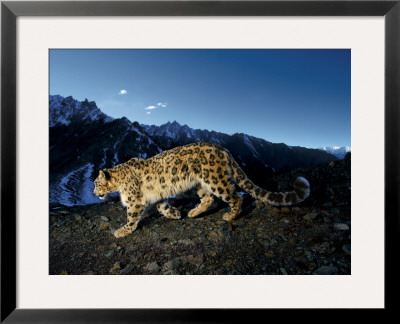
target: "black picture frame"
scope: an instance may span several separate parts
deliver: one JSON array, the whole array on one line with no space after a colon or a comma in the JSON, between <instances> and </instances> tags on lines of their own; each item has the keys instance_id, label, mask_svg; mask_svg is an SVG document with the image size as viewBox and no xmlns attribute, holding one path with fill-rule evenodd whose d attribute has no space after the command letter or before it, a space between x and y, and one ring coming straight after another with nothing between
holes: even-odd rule
<instances>
[{"instance_id":1,"label":"black picture frame","mask_svg":"<svg viewBox=\"0 0 400 324\"><path fill-rule=\"evenodd\" d=\"M385 22L385 310L396 310L397 301L396 297L399 285L396 248L400 246L399 189L400 136L399 132L400 106L400 0L391 1L387 0L360 0L338 1L333 0L313 1L264 1L1 1L1 240L1 323L129 323L165 323L240 322L266 315L264 310L239 310L217 309L212 310L186 309L135 309L16 309L16 189L16 130L16 19L20 16L385 16ZM280 320L285 320L286 314Z\"/></svg>"}]
</instances>

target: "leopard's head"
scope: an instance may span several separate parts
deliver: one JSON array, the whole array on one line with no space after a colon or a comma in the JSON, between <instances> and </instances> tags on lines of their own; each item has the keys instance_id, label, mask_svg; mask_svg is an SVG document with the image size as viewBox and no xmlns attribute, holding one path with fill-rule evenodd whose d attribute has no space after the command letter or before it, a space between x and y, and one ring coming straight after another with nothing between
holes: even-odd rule
<instances>
[{"instance_id":1,"label":"leopard's head","mask_svg":"<svg viewBox=\"0 0 400 324\"><path fill-rule=\"evenodd\" d=\"M100 171L98 176L94 181L95 188L93 193L101 199L104 199L107 195L107 194L118 190L115 179L111 176L110 172L104 169Z\"/></svg>"}]
</instances>

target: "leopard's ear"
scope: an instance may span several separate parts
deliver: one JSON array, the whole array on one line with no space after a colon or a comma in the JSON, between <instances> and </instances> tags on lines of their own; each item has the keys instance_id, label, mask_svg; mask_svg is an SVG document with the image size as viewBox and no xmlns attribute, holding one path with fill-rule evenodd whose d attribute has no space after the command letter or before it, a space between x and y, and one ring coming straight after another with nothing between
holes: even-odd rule
<instances>
[{"instance_id":1,"label":"leopard's ear","mask_svg":"<svg viewBox=\"0 0 400 324\"><path fill-rule=\"evenodd\" d=\"M105 169L101 170L100 170L99 174L100 178L102 178L106 180L110 180L111 178L110 173Z\"/></svg>"},{"instance_id":2,"label":"leopard's ear","mask_svg":"<svg viewBox=\"0 0 400 324\"><path fill-rule=\"evenodd\" d=\"M106 180L110 180L111 178L111 176L109 172L105 169L104 169L100 171L100 173Z\"/></svg>"}]
</instances>

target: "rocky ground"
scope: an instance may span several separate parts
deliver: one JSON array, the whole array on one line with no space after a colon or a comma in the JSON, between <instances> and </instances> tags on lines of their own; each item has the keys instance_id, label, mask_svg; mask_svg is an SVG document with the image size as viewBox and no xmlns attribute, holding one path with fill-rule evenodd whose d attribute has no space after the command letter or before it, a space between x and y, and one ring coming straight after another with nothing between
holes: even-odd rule
<instances>
[{"instance_id":1,"label":"rocky ground","mask_svg":"<svg viewBox=\"0 0 400 324\"><path fill-rule=\"evenodd\" d=\"M311 197L295 207L274 207L265 205L244 194L243 211L237 219L229 223L222 220L222 215L227 209L227 205L217 199L210 210L196 218L188 218L187 214L200 200L190 192L171 200L171 204L181 210L182 220L173 220L160 216L153 205L147 210L137 230L129 236L117 239L112 235L113 231L123 225L126 219L125 211L120 202L116 200L94 205L68 207L51 204L49 228L50 266L49 273L55 275L96 275L166 274L173 275L283 275L330 274L345 275L351 274L351 197L350 154L343 160L303 170L297 170L275 177L274 182L279 190L290 189L290 183L299 175L305 176L311 183Z\"/></svg>"}]
</instances>

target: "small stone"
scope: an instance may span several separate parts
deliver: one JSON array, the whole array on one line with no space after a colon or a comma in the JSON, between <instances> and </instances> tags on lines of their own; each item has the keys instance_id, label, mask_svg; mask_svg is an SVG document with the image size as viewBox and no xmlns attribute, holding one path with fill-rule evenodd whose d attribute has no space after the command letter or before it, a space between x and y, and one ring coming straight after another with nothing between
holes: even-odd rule
<instances>
[{"instance_id":1,"label":"small stone","mask_svg":"<svg viewBox=\"0 0 400 324\"><path fill-rule=\"evenodd\" d=\"M106 222L110 221L108 220L110 219L104 216L101 216L101 220L105 221Z\"/></svg>"},{"instance_id":2,"label":"small stone","mask_svg":"<svg viewBox=\"0 0 400 324\"><path fill-rule=\"evenodd\" d=\"M306 214L304 217L303 215L303 219L307 221L311 221L317 218L318 214L316 213L310 213Z\"/></svg>"},{"instance_id":3,"label":"small stone","mask_svg":"<svg viewBox=\"0 0 400 324\"><path fill-rule=\"evenodd\" d=\"M76 221L81 221L82 217L80 215L76 214L75 213L74 217Z\"/></svg>"},{"instance_id":4,"label":"small stone","mask_svg":"<svg viewBox=\"0 0 400 324\"><path fill-rule=\"evenodd\" d=\"M351 246L350 244L346 244L344 245L343 245L342 249L346 254L351 255Z\"/></svg>"},{"instance_id":5,"label":"small stone","mask_svg":"<svg viewBox=\"0 0 400 324\"><path fill-rule=\"evenodd\" d=\"M305 251L305 256L310 260L314 259L313 258L313 256L312 252L308 251Z\"/></svg>"},{"instance_id":6,"label":"small stone","mask_svg":"<svg viewBox=\"0 0 400 324\"><path fill-rule=\"evenodd\" d=\"M179 275L180 273L178 271L174 270L169 270L164 272L163 271L163 275Z\"/></svg>"},{"instance_id":7,"label":"small stone","mask_svg":"<svg viewBox=\"0 0 400 324\"><path fill-rule=\"evenodd\" d=\"M128 265L120 271L120 275L126 275L130 273L134 269L134 265L132 264L130 264Z\"/></svg>"},{"instance_id":8,"label":"small stone","mask_svg":"<svg viewBox=\"0 0 400 324\"><path fill-rule=\"evenodd\" d=\"M291 210L287 207L283 207L282 209L281 207L281 213L287 213Z\"/></svg>"},{"instance_id":9,"label":"small stone","mask_svg":"<svg viewBox=\"0 0 400 324\"><path fill-rule=\"evenodd\" d=\"M106 251L104 255L107 257L111 257L114 253L114 250L112 249L107 251Z\"/></svg>"},{"instance_id":10,"label":"small stone","mask_svg":"<svg viewBox=\"0 0 400 324\"><path fill-rule=\"evenodd\" d=\"M335 266L323 266L317 269L317 270L312 273L315 275L332 275L337 273L338 272L338 268Z\"/></svg>"},{"instance_id":11,"label":"small stone","mask_svg":"<svg viewBox=\"0 0 400 324\"><path fill-rule=\"evenodd\" d=\"M280 270L283 276L284 275L288 275L288 274L285 268L280 268Z\"/></svg>"},{"instance_id":12,"label":"small stone","mask_svg":"<svg viewBox=\"0 0 400 324\"><path fill-rule=\"evenodd\" d=\"M329 164L330 167L334 167L335 166L335 162L333 161L332 160Z\"/></svg>"},{"instance_id":13,"label":"small stone","mask_svg":"<svg viewBox=\"0 0 400 324\"><path fill-rule=\"evenodd\" d=\"M349 226L347 224L343 223L337 223L333 225L334 229L338 230L342 230L344 231L349 230Z\"/></svg>"},{"instance_id":14,"label":"small stone","mask_svg":"<svg viewBox=\"0 0 400 324\"><path fill-rule=\"evenodd\" d=\"M92 275L96 274L92 271L88 271L82 274L86 275Z\"/></svg>"},{"instance_id":15,"label":"small stone","mask_svg":"<svg viewBox=\"0 0 400 324\"><path fill-rule=\"evenodd\" d=\"M63 215L69 214L69 212L65 210L58 210L59 215L60 214L65 214Z\"/></svg>"},{"instance_id":16,"label":"small stone","mask_svg":"<svg viewBox=\"0 0 400 324\"><path fill-rule=\"evenodd\" d=\"M112 274L116 274L116 275L120 274L121 267L120 262L116 262L110 270L109 273Z\"/></svg>"},{"instance_id":17,"label":"small stone","mask_svg":"<svg viewBox=\"0 0 400 324\"><path fill-rule=\"evenodd\" d=\"M197 261L196 263L197 267L198 267L204 263L204 258L203 254L199 254L197 257Z\"/></svg>"},{"instance_id":18,"label":"small stone","mask_svg":"<svg viewBox=\"0 0 400 324\"><path fill-rule=\"evenodd\" d=\"M162 268L163 271L171 270L175 270L179 267L180 263L181 263L179 258L176 258L172 260L165 263Z\"/></svg>"},{"instance_id":19,"label":"small stone","mask_svg":"<svg viewBox=\"0 0 400 324\"><path fill-rule=\"evenodd\" d=\"M107 224L103 224L99 227L101 228L99 229L103 231L108 229L109 227L109 225Z\"/></svg>"},{"instance_id":20,"label":"small stone","mask_svg":"<svg viewBox=\"0 0 400 324\"><path fill-rule=\"evenodd\" d=\"M163 273L165 275L180 275L180 272L176 270L169 270Z\"/></svg>"},{"instance_id":21,"label":"small stone","mask_svg":"<svg viewBox=\"0 0 400 324\"><path fill-rule=\"evenodd\" d=\"M60 274L61 275L68 275L67 271L63 270L65 271L61 271Z\"/></svg>"},{"instance_id":22,"label":"small stone","mask_svg":"<svg viewBox=\"0 0 400 324\"><path fill-rule=\"evenodd\" d=\"M159 264L158 266L157 262L151 262L153 263L149 263L145 266L145 270L152 271L156 271L160 269Z\"/></svg>"},{"instance_id":23,"label":"small stone","mask_svg":"<svg viewBox=\"0 0 400 324\"><path fill-rule=\"evenodd\" d=\"M265 252L265 256L268 258L272 258L273 257L273 253L269 252Z\"/></svg>"},{"instance_id":24,"label":"small stone","mask_svg":"<svg viewBox=\"0 0 400 324\"><path fill-rule=\"evenodd\" d=\"M190 240L188 239L181 239L183 240L178 240L177 243L186 245L190 245L194 243Z\"/></svg>"}]
</instances>

